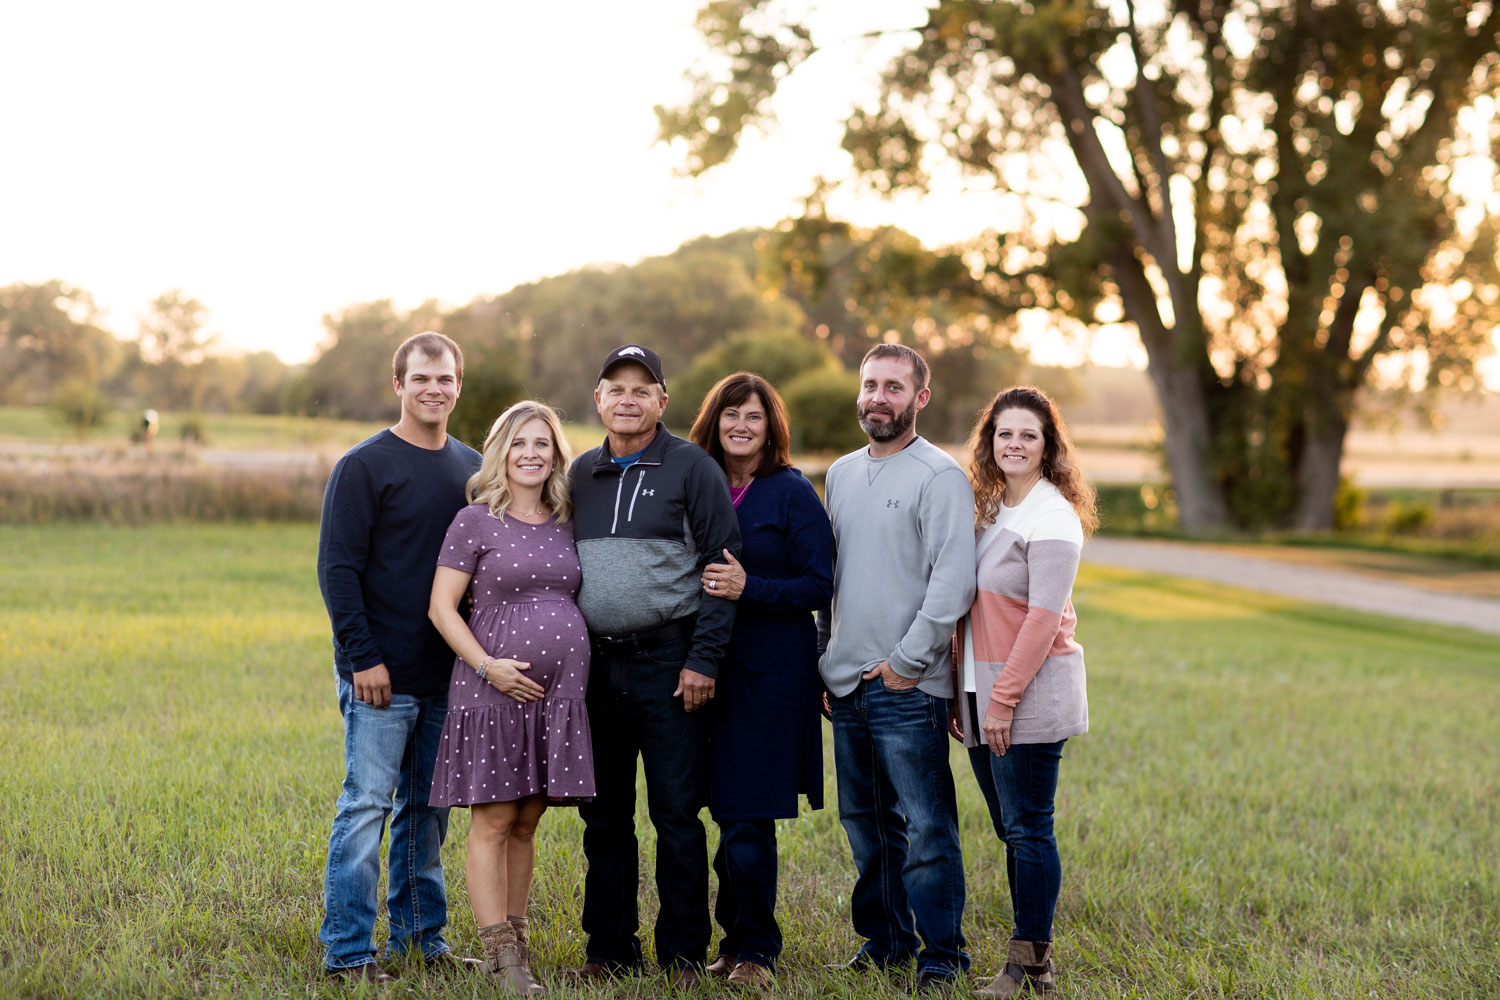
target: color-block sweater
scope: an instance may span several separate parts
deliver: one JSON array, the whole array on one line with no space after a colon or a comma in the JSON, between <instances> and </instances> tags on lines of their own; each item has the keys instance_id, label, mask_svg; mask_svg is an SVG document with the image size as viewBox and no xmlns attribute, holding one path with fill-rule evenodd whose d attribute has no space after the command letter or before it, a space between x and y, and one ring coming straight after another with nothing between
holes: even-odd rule
<instances>
[{"instance_id":1,"label":"color-block sweater","mask_svg":"<svg viewBox=\"0 0 1500 1000\"><path fill-rule=\"evenodd\" d=\"M1088 720L1083 649L1074 639L1076 618L1070 597L1084 541L1078 514L1052 483L1044 479L1016 507L1001 507L995 522L979 534L977 563L977 593L969 614L960 625L958 645L964 655L956 681L961 689L976 692L979 711L1012 720L1011 741L1018 743L1049 743L1087 732ZM973 746L982 740L978 720L971 717L967 698L959 698L966 745Z\"/></svg>"},{"instance_id":2,"label":"color-block sweater","mask_svg":"<svg viewBox=\"0 0 1500 1000\"><path fill-rule=\"evenodd\" d=\"M696 614L693 641L685 666L709 677L716 677L730 640L736 609L735 602L703 594L700 576L706 564L723 561L723 549L741 554L739 527L723 469L697 445L671 434L658 422L656 436L627 471L615 462L607 441L575 458L571 468L574 535L584 578L576 601L592 634L621 636L651 630L677 619Z\"/></svg>"}]
</instances>

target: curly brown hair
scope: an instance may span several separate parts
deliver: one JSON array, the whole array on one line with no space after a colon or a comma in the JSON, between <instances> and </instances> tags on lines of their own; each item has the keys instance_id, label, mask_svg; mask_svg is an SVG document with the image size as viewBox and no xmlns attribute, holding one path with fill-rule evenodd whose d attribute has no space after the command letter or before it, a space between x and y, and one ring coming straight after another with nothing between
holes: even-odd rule
<instances>
[{"instance_id":1,"label":"curly brown hair","mask_svg":"<svg viewBox=\"0 0 1500 1000\"><path fill-rule=\"evenodd\" d=\"M1076 452L1068 435L1065 423L1055 403L1045 392L1033 386L1017 386L999 392L986 407L967 440L968 471L976 499L976 528L995 521L1005 490L1005 478L994 457L993 437L999 413L1016 407L1034 413L1042 424L1044 440L1041 473L1072 505L1081 522L1085 539L1098 528L1097 495L1094 486L1078 465Z\"/></svg>"}]
</instances>

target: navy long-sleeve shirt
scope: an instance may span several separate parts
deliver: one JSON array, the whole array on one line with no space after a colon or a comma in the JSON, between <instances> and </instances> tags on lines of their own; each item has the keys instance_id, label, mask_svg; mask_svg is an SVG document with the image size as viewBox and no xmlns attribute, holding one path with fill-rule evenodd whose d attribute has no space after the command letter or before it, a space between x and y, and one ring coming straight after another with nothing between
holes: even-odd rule
<instances>
[{"instance_id":1,"label":"navy long-sleeve shirt","mask_svg":"<svg viewBox=\"0 0 1500 1000\"><path fill-rule=\"evenodd\" d=\"M454 655L427 618L438 552L452 519L466 503L465 485L480 463L479 454L450 435L442 449L422 449L385 430L356 445L341 458L331 474L323 502L318 557L318 579L332 625L336 669L343 678L384 662L391 676L392 692L426 697L446 690Z\"/></svg>"}]
</instances>

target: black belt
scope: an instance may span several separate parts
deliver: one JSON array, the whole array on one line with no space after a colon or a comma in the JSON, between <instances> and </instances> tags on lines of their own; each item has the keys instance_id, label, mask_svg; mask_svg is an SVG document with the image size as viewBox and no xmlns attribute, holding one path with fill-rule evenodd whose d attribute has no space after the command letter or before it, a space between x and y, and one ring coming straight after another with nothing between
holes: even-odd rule
<instances>
[{"instance_id":1,"label":"black belt","mask_svg":"<svg viewBox=\"0 0 1500 1000\"><path fill-rule=\"evenodd\" d=\"M626 655L634 653L648 653L661 646L694 634L696 625L696 615L689 615L668 622L653 629L617 636L590 633L591 642L597 651L611 655Z\"/></svg>"}]
</instances>

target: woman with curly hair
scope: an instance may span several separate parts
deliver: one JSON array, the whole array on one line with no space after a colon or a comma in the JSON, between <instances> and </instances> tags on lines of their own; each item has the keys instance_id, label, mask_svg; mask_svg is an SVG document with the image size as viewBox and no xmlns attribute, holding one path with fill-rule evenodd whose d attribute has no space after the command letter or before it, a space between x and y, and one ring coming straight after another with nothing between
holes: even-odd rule
<instances>
[{"instance_id":1,"label":"woman with curly hair","mask_svg":"<svg viewBox=\"0 0 1500 1000\"><path fill-rule=\"evenodd\" d=\"M1080 470L1062 418L1054 402L1038 388L1018 387L999 392L986 409L969 437L969 471L976 498L977 595L956 636L954 735L963 739L996 833L1004 845L1014 924L1003 970L978 992L981 997L1011 997L1028 988L1041 993L1053 989L1052 922L1062 875L1053 825L1054 798L1064 742L1088 730L1083 650L1073 638L1076 621L1071 596L1083 542L1098 526L1095 489Z\"/></svg>"},{"instance_id":2,"label":"woman with curly hair","mask_svg":"<svg viewBox=\"0 0 1500 1000\"><path fill-rule=\"evenodd\" d=\"M429 802L434 806L470 806L471 824L466 847L467 885L489 972L504 992L528 995L543 991L530 974L526 912L533 871L535 830L549 803L577 804L595 793L591 738L585 705L590 659L589 637L576 601L582 577L570 516L569 449L556 413L544 404L528 401L515 404L497 418L485 439L481 468L468 482L469 505L457 513L444 540L432 589L429 617L455 653L448 708ZM458 609L467 593L474 609L466 622Z\"/></svg>"}]
</instances>

